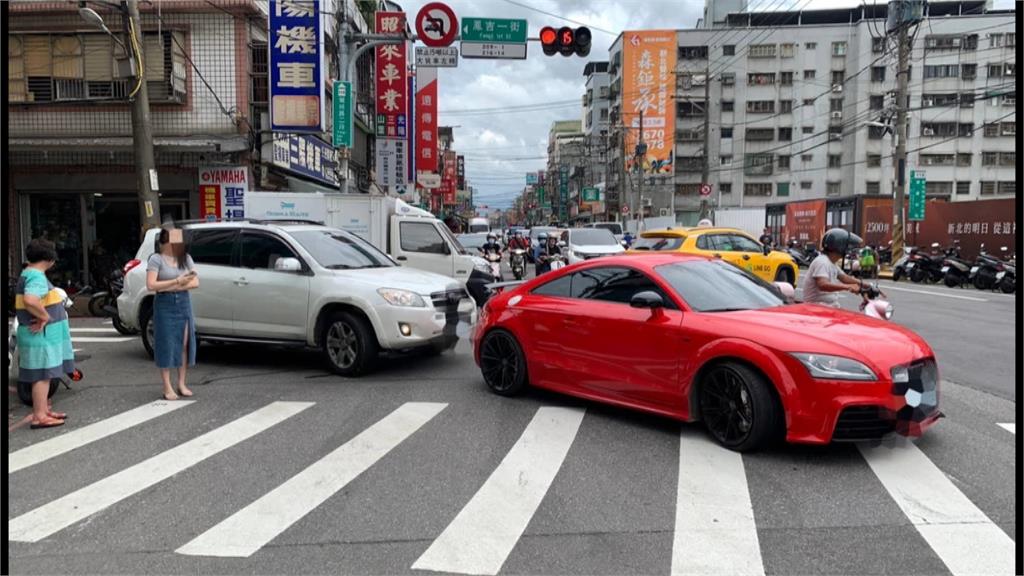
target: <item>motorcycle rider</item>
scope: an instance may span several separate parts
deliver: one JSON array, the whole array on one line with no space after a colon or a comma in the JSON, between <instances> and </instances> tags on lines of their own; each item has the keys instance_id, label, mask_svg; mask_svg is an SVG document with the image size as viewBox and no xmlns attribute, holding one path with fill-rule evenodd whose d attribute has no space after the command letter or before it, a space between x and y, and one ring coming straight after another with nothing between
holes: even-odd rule
<instances>
[{"instance_id":1,"label":"motorcycle rider","mask_svg":"<svg viewBox=\"0 0 1024 576\"><path fill-rule=\"evenodd\" d=\"M503 250L501 244L497 242L497 236L493 233L488 233L485 243L480 248L481 252L486 255L491 252L496 252L500 258Z\"/></svg>"},{"instance_id":2,"label":"motorcycle rider","mask_svg":"<svg viewBox=\"0 0 1024 576\"><path fill-rule=\"evenodd\" d=\"M842 228L834 228L827 231L821 241L821 252L810 264L802 279L803 302L820 304L837 308L839 307L838 299L835 293L843 291L859 294L862 286L861 281L842 272L836 263L843 258L850 248L858 245L863 241L860 237Z\"/></svg>"},{"instance_id":3,"label":"motorcycle rider","mask_svg":"<svg viewBox=\"0 0 1024 576\"><path fill-rule=\"evenodd\" d=\"M529 250L530 244L521 230L517 230L509 242L508 249L511 250L520 249L525 250Z\"/></svg>"},{"instance_id":4,"label":"motorcycle rider","mask_svg":"<svg viewBox=\"0 0 1024 576\"><path fill-rule=\"evenodd\" d=\"M538 237L540 247L535 264L535 275L539 276L551 270L552 257L561 255L561 251L558 245L558 241L556 236L547 234L542 232Z\"/></svg>"}]
</instances>

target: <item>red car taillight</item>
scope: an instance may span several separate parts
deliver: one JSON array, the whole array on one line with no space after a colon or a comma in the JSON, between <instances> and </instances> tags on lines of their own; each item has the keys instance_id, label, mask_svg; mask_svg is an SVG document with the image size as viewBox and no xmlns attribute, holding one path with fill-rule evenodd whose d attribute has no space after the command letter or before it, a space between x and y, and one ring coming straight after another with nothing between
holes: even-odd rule
<instances>
[{"instance_id":1,"label":"red car taillight","mask_svg":"<svg viewBox=\"0 0 1024 576\"><path fill-rule=\"evenodd\" d=\"M141 260L137 259L133 259L124 264L123 268L123 272L126 276L129 272L129 271L141 264Z\"/></svg>"}]
</instances>

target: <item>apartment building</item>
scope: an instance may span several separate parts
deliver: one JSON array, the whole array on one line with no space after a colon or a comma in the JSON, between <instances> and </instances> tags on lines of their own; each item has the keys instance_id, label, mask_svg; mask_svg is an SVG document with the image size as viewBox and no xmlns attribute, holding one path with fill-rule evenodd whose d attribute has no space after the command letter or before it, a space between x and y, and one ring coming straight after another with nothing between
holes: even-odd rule
<instances>
[{"instance_id":1,"label":"apartment building","mask_svg":"<svg viewBox=\"0 0 1024 576\"><path fill-rule=\"evenodd\" d=\"M890 122L895 88L896 52L893 39L885 37L886 6L866 4L855 8L785 12L742 12L744 2L709 2L705 27L679 31L675 77L675 171L672 178L644 190L655 212L674 206L677 222L694 223L700 212L705 120L708 126L710 203L723 207L761 206L778 201L861 195L891 195L894 183L893 140L882 124ZM955 201L1014 195L1016 187L1015 159L1015 10L992 10L990 1L929 2L912 48L909 84L908 169L925 171L928 196ZM622 46L624 34L610 48L613 127L622 113ZM613 169L622 165L622 133L613 129ZM622 187L626 195L637 192L613 177L608 185Z\"/></svg>"},{"instance_id":2,"label":"apartment building","mask_svg":"<svg viewBox=\"0 0 1024 576\"><path fill-rule=\"evenodd\" d=\"M572 192L578 192L580 179L583 175L587 154L581 120L554 121L549 132L545 186L545 203L552 206L552 218L564 222L570 218L570 207L574 205Z\"/></svg>"}]
</instances>

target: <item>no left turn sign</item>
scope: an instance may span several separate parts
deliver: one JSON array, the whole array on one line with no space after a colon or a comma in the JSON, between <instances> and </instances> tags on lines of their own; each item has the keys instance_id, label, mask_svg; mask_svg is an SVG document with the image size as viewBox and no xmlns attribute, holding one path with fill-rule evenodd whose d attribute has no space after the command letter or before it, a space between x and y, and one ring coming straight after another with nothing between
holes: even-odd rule
<instances>
[{"instance_id":1,"label":"no left turn sign","mask_svg":"<svg viewBox=\"0 0 1024 576\"><path fill-rule=\"evenodd\" d=\"M416 28L419 40L429 47L444 47L452 44L459 29L457 17L450 7L440 2L432 2L423 6L417 14L416 19Z\"/></svg>"}]
</instances>

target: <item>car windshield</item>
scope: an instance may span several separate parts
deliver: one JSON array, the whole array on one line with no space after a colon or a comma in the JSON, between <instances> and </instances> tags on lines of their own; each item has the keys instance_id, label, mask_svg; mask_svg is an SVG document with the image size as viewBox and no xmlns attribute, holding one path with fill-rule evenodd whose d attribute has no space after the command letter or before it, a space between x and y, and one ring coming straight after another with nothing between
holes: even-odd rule
<instances>
[{"instance_id":1,"label":"car windshield","mask_svg":"<svg viewBox=\"0 0 1024 576\"><path fill-rule=\"evenodd\" d=\"M600 223L592 225L594 228L603 229L610 231L613 235L620 235L623 233L622 229L621 224L615 223Z\"/></svg>"},{"instance_id":2,"label":"car windshield","mask_svg":"<svg viewBox=\"0 0 1024 576\"><path fill-rule=\"evenodd\" d=\"M674 236L669 237L641 237L634 242L632 249L637 250L660 251L677 250L683 243L686 237Z\"/></svg>"},{"instance_id":3,"label":"car windshield","mask_svg":"<svg viewBox=\"0 0 1024 576\"><path fill-rule=\"evenodd\" d=\"M656 272L665 279L692 309L699 312L718 312L760 309L784 305L784 302L778 289L754 275L736 266L720 260L700 260L661 265L655 268Z\"/></svg>"},{"instance_id":4,"label":"car windshield","mask_svg":"<svg viewBox=\"0 0 1024 576\"><path fill-rule=\"evenodd\" d=\"M569 231L569 240L571 244L579 246L586 245L602 245L613 246L619 244L611 232L605 229L593 228L587 229L577 229Z\"/></svg>"},{"instance_id":5,"label":"car windshield","mask_svg":"<svg viewBox=\"0 0 1024 576\"><path fill-rule=\"evenodd\" d=\"M486 242L487 234L483 233L484 234L466 234L458 235L457 239L460 245L471 251L475 251Z\"/></svg>"},{"instance_id":6,"label":"car windshield","mask_svg":"<svg viewBox=\"0 0 1024 576\"><path fill-rule=\"evenodd\" d=\"M388 256L366 241L354 234L342 230L326 228L324 229L296 231L290 234L322 267L330 269L352 269L390 267L396 265Z\"/></svg>"}]
</instances>

